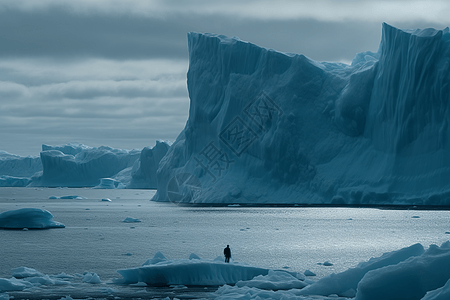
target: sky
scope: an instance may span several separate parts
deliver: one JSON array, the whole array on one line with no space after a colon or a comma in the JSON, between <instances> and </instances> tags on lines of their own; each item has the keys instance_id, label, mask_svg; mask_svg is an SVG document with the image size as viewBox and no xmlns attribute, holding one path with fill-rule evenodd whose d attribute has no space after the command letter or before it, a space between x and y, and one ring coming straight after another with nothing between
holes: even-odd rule
<instances>
[{"instance_id":1,"label":"sky","mask_svg":"<svg viewBox=\"0 0 450 300\"><path fill-rule=\"evenodd\" d=\"M150 0L0 0L0 150L23 156L40 154L42 144L59 145L76 142L95 147L103 145L123 149L141 149L147 146L154 146L157 139L174 141L185 125L189 111L189 100L186 83L186 74L189 66L187 40L187 32L206 32L234 36L258 45L284 52L303 54L316 61L336 61L350 63L355 54L364 51L377 51L381 37L381 29L383 21L398 28L432 28L441 29L449 26L450 1L376 0L325 0L271 1L235 0L231 1L185 0L154 1Z\"/></svg>"}]
</instances>

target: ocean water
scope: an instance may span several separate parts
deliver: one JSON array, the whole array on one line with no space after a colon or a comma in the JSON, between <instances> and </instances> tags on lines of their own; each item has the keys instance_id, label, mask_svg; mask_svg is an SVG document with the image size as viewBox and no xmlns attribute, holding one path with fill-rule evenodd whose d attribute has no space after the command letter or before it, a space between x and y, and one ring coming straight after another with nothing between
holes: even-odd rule
<instances>
[{"instance_id":1,"label":"ocean water","mask_svg":"<svg viewBox=\"0 0 450 300\"><path fill-rule=\"evenodd\" d=\"M147 190L50 189L24 188L0 188L0 212L19 208L32 207L47 209L54 215L54 220L65 224L67 228L44 230L0 230L0 278L10 278L10 269L23 266L33 268L46 274L95 272L105 281L121 277L116 270L140 266L159 250L169 259L188 258L192 252L203 258L212 259L221 256L224 246L230 244L234 261L242 262L259 267L302 272L309 270L317 274L317 279L334 272L341 272L371 258L417 243L427 246L431 244L440 244L450 239L450 211L420 210L390 210L370 208L267 207L204 207L182 206L171 203L161 203L150 201L155 191ZM60 197L77 195L86 199L48 199L52 196ZM132 223L122 222L128 217L137 218L142 222ZM332 266L322 265L328 260ZM112 202L101 201L108 197Z\"/></svg>"}]
</instances>

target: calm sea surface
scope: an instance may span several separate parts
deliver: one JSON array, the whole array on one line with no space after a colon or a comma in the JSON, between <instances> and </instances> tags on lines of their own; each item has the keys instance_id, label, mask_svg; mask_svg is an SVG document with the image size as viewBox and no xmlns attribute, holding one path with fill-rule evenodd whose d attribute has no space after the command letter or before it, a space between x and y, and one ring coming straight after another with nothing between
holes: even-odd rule
<instances>
[{"instance_id":1,"label":"calm sea surface","mask_svg":"<svg viewBox=\"0 0 450 300\"><path fill-rule=\"evenodd\" d=\"M439 244L450 239L450 211L392 210L349 208L211 207L178 206L170 203L149 202L155 191L140 190L52 189L20 188L0 188L0 212L26 207L45 208L54 215L54 220L66 225L65 229L37 230L0 230L0 277L10 278L10 269L23 266L30 267L46 274L96 272L103 281L121 277L115 270L140 266L159 250L169 259L187 258L194 252L202 258L212 259L222 255L223 248L229 243L235 261L243 262L260 267L303 272L309 270L317 274L317 278L353 267L359 262L417 243L427 246L434 243ZM65 196L76 195L87 199L49 199L50 196ZM138 223L121 222L128 217L140 219ZM331 262L332 266L321 265L326 261ZM102 201L103 198L111 198L111 202Z\"/></svg>"}]
</instances>

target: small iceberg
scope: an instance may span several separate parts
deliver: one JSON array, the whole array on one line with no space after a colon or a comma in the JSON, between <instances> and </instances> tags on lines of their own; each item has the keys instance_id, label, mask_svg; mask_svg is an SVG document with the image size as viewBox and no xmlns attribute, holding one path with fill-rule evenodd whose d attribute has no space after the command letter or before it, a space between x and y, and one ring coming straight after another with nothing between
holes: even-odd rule
<instances>
[{"instance_id":1,"label":"small iceberg","mask_svg":"<svg viewBox=\"0 0 450 300\"><path fill-rule=\"evenodd\" d=\"M121 222L128 223L132 223L141 222L141 220L136 218L128 217L126 218Z\"/></svg>"},{"instance_id":2,"label":"small iceberg","mask_svg":"<svg viewBox=\"0 0 450 300\"><path fill-rule=\"evenodd\" d=\"M35 208L21 208L23 209L12 210L0 213L0 228L7 229L38 229L59 228L63 228L66 226L64 224L54 221L53 220L53 215L49 211L41 209Z\"/></svg>"}]
</instances>

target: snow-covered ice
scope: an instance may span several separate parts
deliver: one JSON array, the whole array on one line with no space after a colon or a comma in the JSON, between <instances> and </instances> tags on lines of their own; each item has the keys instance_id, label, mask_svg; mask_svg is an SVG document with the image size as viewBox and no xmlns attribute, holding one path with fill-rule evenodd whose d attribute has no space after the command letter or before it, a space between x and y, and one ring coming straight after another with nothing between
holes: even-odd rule
<instances>
[{"instance_id":1,"label":"snow-covered ice","mask_svg":"<svg viewBox=\"0 0 450 300\"><path fill-rule=\"evenodd\" d=\"M401 30L383 23L382 38L378 52L374 53L369 51L357 54L350 65L328 62L316 62L302 55L281 53L271 49L265 49L239 39L213 34L188 33L189 69L187 77L190 102L189 118L185 127L167 153L158 170L158 191L153 200L201 203L287 203L449 205L450 152L449 133L450 116L446 113L450 106L450 34L449 29ZM179 181L180 174L191 174L183 180Z\"/></svg>"},{"instance_id":2,"label":"snow-covered ice","mask_svg":"<svg viewBox=\"0 0 450 300\"><path fill-rule=\"evenodd\" d=\"M412 256L406 260L394 265L390 265L383 268L378 268L367 273L361 280L358 285L355 300L376 300L380 299L393 300L417 300L422 299L428 291L432 291L443 287L450 278L450 242L446 242L440 247L436 245L431 245L423 254L416 256Z\"/></svg>"},{"instance_id":3,"label":"snow-covered ice","mask_svg":"<svg viewBox=\"0 0 450 300\"><path fill-rule=\"evenodd\" d=\"M336 274L332 274L321 279L303 290L301 294L312 295L321 295L326 296L331 294L335 294L346 297L353 297L355 296L358 284L365 275L368 272L375 269L379 269L391 265L395 265L413 256L421 255L424 251L423 246L418 244L412 246L388 253L387 253L380 257L371 259L367 262L360 263L357 267L349 269L343 272Z\"/></svg>"},{"instance_id":4,"label":"snow-covered ice","mask_svg":"<svg viewBox=\"0 0 450 300\"><path fill-rule=\"evenodd\" d=\"M53 220L53 215L49 211L41 209L35 208L22 208L20 209L7 211L0 213L0 228L9 229L38 229L59 228L63 228L66 226L64 224L54 221Z\"/></svg>"},{"instance_id":5,"label":"snow-covered ice","mask_svg":"<svg viewBox=\"0 0 450 300\"><path fill-rule=\"evenodd\" d=\"M301 289L308 285L305 281L304 283L305 277L300 274L292 274L286 271L279 271L269 270L268 275L259 275L249 280L245 281L241 280L236 283L235 286L240 287L250 287L262 289L267 290L282 290L297 289Z\"/></svg>"},{"instance_id":6,"label":"snow-covered ice","mask_svg":"<svg viewBox=\"0 0 450 300\"><path fill-rule=\"evenodd\" d=\"M250 280L256 276L261 275L267 275L269 271L268 269L254 267L244 264L239 264L225 263L224 261L200 259L197 255L188 259L166 260L161 253L157 253L153 259L148 261L141 267L122 270L118 270L119 274L124 278L115 282L120 283L132 284L142 282L151 285L161 286L168 285L186 285L190 286L197 285L210 285L214 286L228 284L234 284L239 281Z\"/></svg>"}]
</instances>

